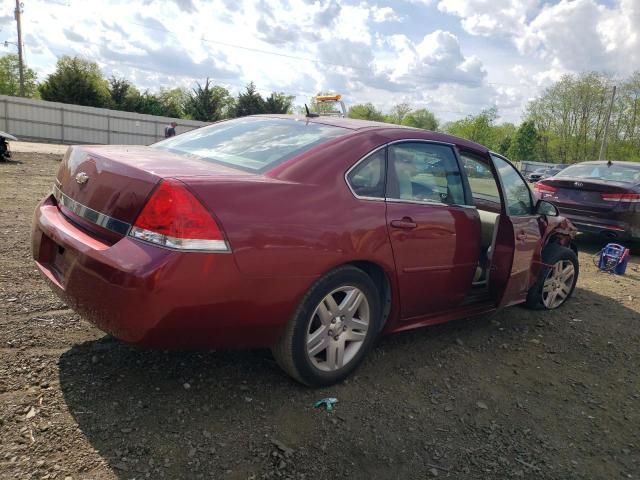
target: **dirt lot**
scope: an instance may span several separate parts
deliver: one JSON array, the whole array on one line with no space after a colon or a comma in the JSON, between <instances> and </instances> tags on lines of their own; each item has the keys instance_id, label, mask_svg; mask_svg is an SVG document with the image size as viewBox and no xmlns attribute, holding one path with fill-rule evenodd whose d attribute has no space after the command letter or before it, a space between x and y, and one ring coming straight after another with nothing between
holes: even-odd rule
<instances>
[{"instance_id":1,"label":"dirt lot","mask_svg":"<svg viewBox=\"0 0 640 480\"><path fill-rule=\"evenodd\" d=\"M84 322L52 294L31 263L29 242L31 215L38 200L50 189L60 156L17 152L14 162L0 164L0 478L117 479L222 478L227 479L296 478L474 478L597 479L640 478L640 259L635 256L624 278L598 273L590 261L598 245L581 241L581 275L574 298L560 310L549 313L531 312L515 306L489 318L478 318L383 338L353 378L333 388L313 390L298 386L280 371L267 351L178 353L140 351L117 342ZM340 399L333 414L313 408L314 401L331 395Z\"/></svg>"}]
</instances>

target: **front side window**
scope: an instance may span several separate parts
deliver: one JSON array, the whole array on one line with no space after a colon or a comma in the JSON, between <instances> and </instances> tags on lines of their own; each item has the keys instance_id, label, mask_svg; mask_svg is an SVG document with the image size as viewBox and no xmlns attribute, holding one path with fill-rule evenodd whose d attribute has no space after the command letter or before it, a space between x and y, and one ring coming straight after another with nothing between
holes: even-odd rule
<instances>
[{"instance_id":1,"label":"front side window","mask_svg":"<svg viewBox=\"0 0 640 480\"><path fill-rule=\"evenodd\" d=\"M385 194L385 179L386 175L385 168L385 149L383 148L371 154L363 160L352 170L348 174L347 179L355 195L360 197L379 198L384 198Z\"/></svg>"},{"instance_id":2,"label":"front side window","mask_svg":"<svg viewBox=\"0 0 640 480\"><path fill-rule=\"evenodd\" d=\"M446 145L412 142L391 145L388 150L389 172L389 178L387 198L424 202L433 202L451 204L465 204L464 192L458 165L453 149Z\"/></svg>"},{"instance_id":3,"label":"front side window","mask_svg":"<svg viewBox=\"0 0 640 480\"><path fill-rule=\"evenodd\" d=\"M527 184L518 173L514 167L506 161L498 156L491 155L502 182L505 198L507 205L507 213L511 216L519 216L530 215L533 209L530 190Z\"/></svg>"},{"instance_id":4,"label":"front side window","mask_svg":"<svg viewBox=\"0 0 640 480\"><path fill-rule=\"evenodd\" d=\"M192 156L205 160L253 172L263 172L315 146L342 135L349 134L351 130L323 124L285 119L258 117L246 117L218 123L193 130L157 143L151 147L170 151L174 153Z\"/></svg>"}]
</instances>

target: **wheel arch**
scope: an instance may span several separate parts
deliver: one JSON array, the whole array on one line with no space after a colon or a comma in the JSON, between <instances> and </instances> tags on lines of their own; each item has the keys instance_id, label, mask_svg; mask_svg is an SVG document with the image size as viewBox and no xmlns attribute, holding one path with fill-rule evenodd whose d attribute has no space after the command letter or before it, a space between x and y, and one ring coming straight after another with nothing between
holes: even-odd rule
<instances>
[{"instance_id":1,"label":"wheel arch","mask_svg":"<svg viewBox=\"0 0 640 480\"><path fill-rule=\"evenodd\" d=\"M378 264L368 260L356 260L339 265L336 268L347 265L353 266L365 272L372 280L376 286L380 295L382 310L382 318L380 324L380 331L382 331L388 320L391 312L392 302L392 286L388 273Z\"/></svg>"},{"instance_id":2,"label":"wheel arch","mask_svg":"<svg viewBox=\"0 0 640 480\"><path fill-rule=\"evenodd\" d=\"M573 238L569 235L561 232L555 231L550 234L543 246L543 249L552 244L558 244L570 248L578 256L578 249L576 244Z\"/></svg>"}]
</instances>

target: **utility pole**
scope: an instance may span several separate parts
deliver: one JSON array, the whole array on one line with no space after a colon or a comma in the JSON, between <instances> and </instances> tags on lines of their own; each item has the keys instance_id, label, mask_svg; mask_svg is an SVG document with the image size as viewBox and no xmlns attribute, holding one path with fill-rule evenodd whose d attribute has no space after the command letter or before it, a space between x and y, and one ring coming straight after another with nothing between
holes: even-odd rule
<instances>
[{"instance_id":1,"label":"utility pole","mask_svg":"<svg viewBox=\"0 0 640 480\"><path fill-rule=\"evenodd\" d=\"M599 155L599 160L602 161L606 150L608 131L609 124L616 92L616 85L614 85L611 100L610 106L605 125L604 132Z\"/></svg>"},{"instance_id":2,"label":"utility pole","mask_svg":"<svg viewBox=\"0 0 640 480\"><path fill-rule=\"evenodd\" d=\"M20 2L20 0L16 0L15 17L17 24L18 45L19 65L20 94L23 98L25 94L24 89L24 72L23 49L22 35L21 22L21 9L23 5Z\"/></svg>"}]
</instances>

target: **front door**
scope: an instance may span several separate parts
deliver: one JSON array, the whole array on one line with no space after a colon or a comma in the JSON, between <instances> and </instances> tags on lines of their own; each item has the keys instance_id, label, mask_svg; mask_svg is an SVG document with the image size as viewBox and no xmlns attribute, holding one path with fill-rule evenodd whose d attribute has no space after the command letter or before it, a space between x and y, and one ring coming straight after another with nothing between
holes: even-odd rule
<instances>
[{"instance_id":1,"label":"front door","mask_svg":"<svg viewBox=\"0 0 640 480\"><path fill-rule=\"evenodd\" d=\"M457 160L453 148L447 145L413 141L389 145L388 150L387 223L394 255L400 293L401 318L408 319L441 312L460 304L470 289L480 252L480 223L477 211L465 205L465 196Z\"/></svg>"},{"instance_id":2,"label":"front door","mask_svg":"<svg viewBox=\"0 0 640 480\"><path fill-rule=\"evenodd\" d=\"M498 227L495 238L494 250L491 256L491 271L489 281L490 291L498 307L502 307L521 302L525 299L532 280L530 276L531 266L534 256L538 255L541 242L541 233L539 219L539 215L535 214L531 193L527 184L515 167L501 157L491 154L492 160L497 172L503 195L503 206L498 223Z\"/></svg>"}]
</instances>

